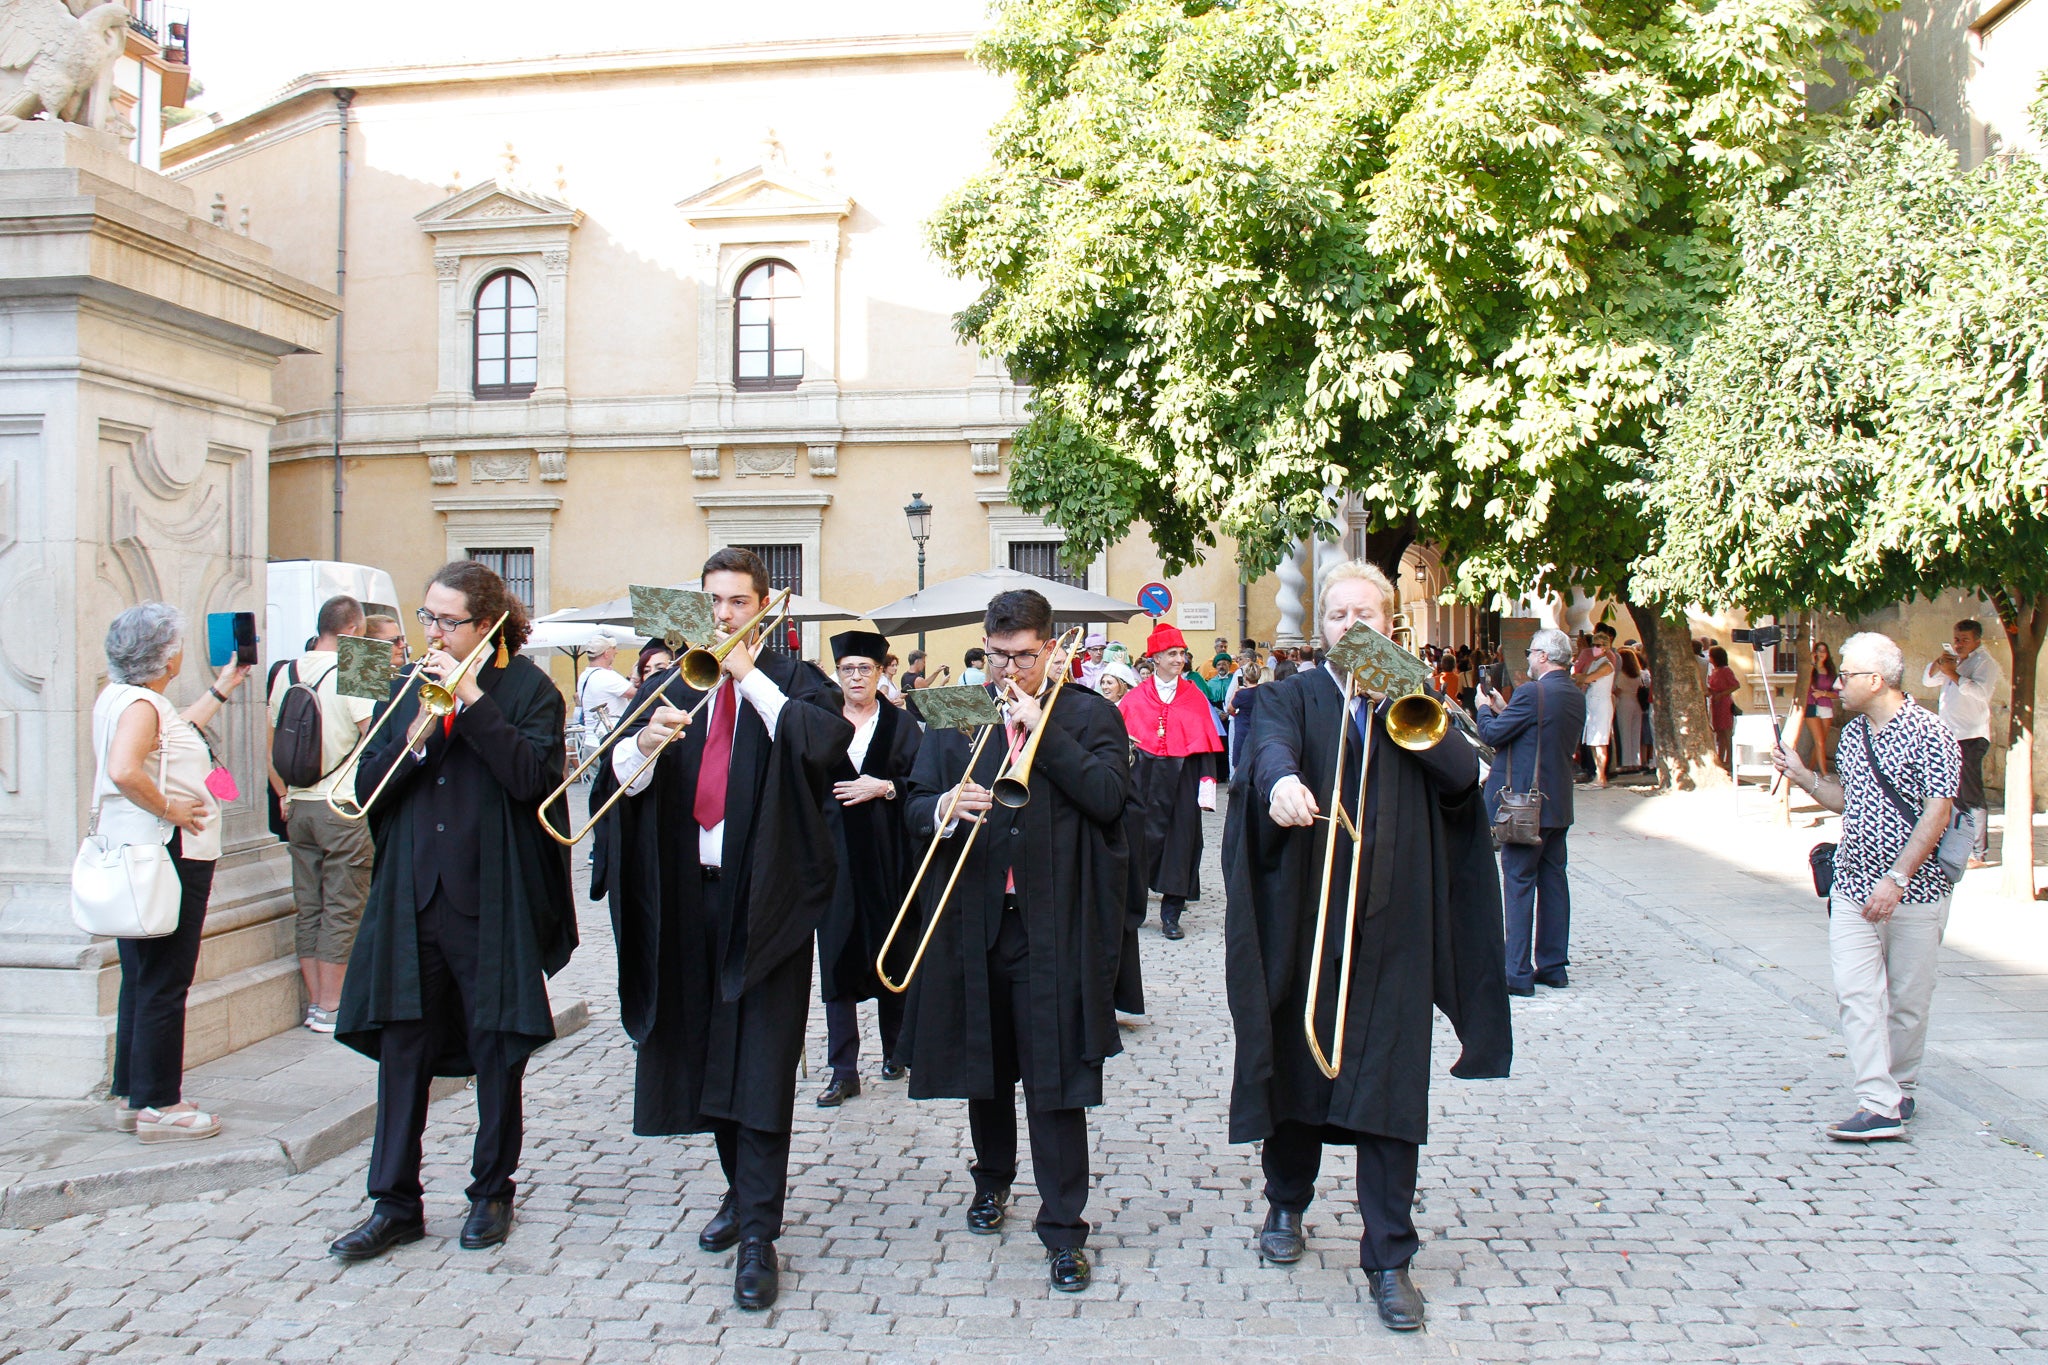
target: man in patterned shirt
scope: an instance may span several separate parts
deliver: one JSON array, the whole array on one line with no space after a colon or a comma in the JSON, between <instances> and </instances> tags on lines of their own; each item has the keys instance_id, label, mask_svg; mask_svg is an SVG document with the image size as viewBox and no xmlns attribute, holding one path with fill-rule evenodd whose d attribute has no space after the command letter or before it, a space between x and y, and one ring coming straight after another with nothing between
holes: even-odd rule
<instances>
[{"instance_id":1,"label":"man in patterned shirt","mask_svg":"<svg viewBox=\"0 0 2048 1365\"><path fill-rule=\"evenodd\" d=\"M1774 751L1776 767L1828 809L1843 812L1830 912L1830 949L1845 1048L1856 1075L1857 1111L1826 1131L1840 1141L1900 1138L1915 1104L1905 1092L1917 1079L1952 887L1933 854L1951 815L1961 776L1961 754L1953 732L1902 691L1904 660L1898 644L1878 633L1852 635L1843 647L1839 699L1853 717L1843 729L1837 753L1837 777L1818 777L1781 744Z\"/></svg>"}]
</instances>

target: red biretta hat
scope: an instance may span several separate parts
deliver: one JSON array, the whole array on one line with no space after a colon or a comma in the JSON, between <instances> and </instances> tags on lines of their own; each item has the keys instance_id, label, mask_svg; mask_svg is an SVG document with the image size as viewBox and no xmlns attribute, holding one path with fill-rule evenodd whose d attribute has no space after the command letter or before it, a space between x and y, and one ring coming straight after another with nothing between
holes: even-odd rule
<instances>
[{"instance_id":1,"label":"red biretta hat","mask_svg":"<svg viewBox=\"0 0 2048 1365\"><path fill-rule=\"evenodd\" d=\"M1154 628L1148 637L1146 645L1146 654L1155 655L1165 649L1186 649L1187 645L1182 633L1173 625L1161 624Z\"/></svg>"}]
</instances>

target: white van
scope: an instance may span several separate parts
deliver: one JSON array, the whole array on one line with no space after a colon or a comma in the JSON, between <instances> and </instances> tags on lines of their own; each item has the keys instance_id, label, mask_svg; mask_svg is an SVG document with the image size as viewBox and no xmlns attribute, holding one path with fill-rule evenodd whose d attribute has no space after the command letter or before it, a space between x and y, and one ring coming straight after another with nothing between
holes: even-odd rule
<instances>
[{"instance_id":1,"label":"white van","mask_svg":"<svg viewBox=\"0 0 2048 1365\"><path fill-rule=\"evenodd\" d=\"M349 594L362 603L366 614L386 614L404 621L397 605L397 592L390 574L380 569L347 562L304 560L269 562L263 658L268 661L296 658L316 634L319 608L334 595Z\"/></svg>"}]
</instances>

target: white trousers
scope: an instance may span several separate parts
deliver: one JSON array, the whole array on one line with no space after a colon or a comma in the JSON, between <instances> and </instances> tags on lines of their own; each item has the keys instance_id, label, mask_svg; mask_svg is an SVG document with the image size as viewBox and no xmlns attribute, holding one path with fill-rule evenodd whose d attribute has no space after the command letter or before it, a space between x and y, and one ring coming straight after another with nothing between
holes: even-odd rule
<instances>
[{"instance_id":1,"label":"white trousers","mask_svg":"<svg viewBox=\"0 0 2048 1365\"><path fill-rule=\"evenodd\" d=\"M1950 898L1926 904L1901 903L1888 921L1873 924L1862 916L1861 905L1837 893L1830 904L1830 954L1846 1054L1854 1072L1858 1108L1896 1119L1904 1093L1915 1084L1923 1055L1930 1004L1938 973L1939 951L1950 909Z\"/></svg>"}]
</instances>

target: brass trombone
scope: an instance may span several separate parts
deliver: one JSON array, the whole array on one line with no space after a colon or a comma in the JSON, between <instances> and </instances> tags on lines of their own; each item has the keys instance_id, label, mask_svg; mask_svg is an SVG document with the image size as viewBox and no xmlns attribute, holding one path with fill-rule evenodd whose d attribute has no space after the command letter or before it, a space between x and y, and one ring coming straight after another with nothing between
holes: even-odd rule
<instances>
[{"instance_id":1,"label":"brass trombone","mask_svg":"<svg viewBox=\"0 0 2048 1365\"><path fill-rule=\"evenodd\" d=\"M1350 727L1350 704L1358 695L1356 674L1347 677L1330 798L1329 831L1325 846L1303 1027L1312 1059L1326 1078L1335 1079L1341 1068L1350 995L1362 859L1359 855L1366 833L1353 824L1343 807L1345 750ZM1343 947L1340 956L1337 1006L1330 1049L1325 1052L1317 1035L1316 1019L1338 834L1341 828L1351 834L1354 844L1347 891ZM1389 740L1409 751L1427 750L1443 739L1450 726L1450 715L1442 701L1419 691L1394 699L1382 721ZM1363 820L1371 772L1373 726L1367 725L1359 786L1359 820Z\"/></svg>"},{"instance_id":2,"label":"brass trombone","mask_svg":"<svg viewBox=\"0 0 2048 1365\"><path fill-rule=\"evenodd\" d=\"M448 676L438 680L427 678L419 683L417 716L407 734L403 753L417 748L435 724L456 710L455 688L472 667L477 667L507 620L502 614ZM400 766L402 756L387 767L386 772L368 798L359 803L340 793L339 785L330 791L326 799L330 809L343 820L359 821L365 818ZM396 711L405 688L422 675L426 660L422 659L407 675L403 685L342 766L344 773L354 766L367 751L371 740Z\"/></svg>"},{"instance_id":3,"label":"brass trombone","mask_svg":"<svg viewBox=\"0 0 2048 1365\"><path fill-rule=\"evenodd\" d=\"M876 977L885 988L898 995L906 991L915 976L986 817L974 821L901 981L892 981L886 971L886 958L914 903L924 877L954 815L958 802L957 785L950 801L939 814L931 841L875 961ZM1063 659L1071 651L1066 638L1073 635L1077 643L1083 632L1078 626L1061 635L1054 657L1062 660L1061 672L1043 700L1040 724L1016 755L1008 759L990 786L995 803L1013 809L1024 807L1030 800L1030 777L1037 749L1060 691L1072 674ZM961 781L969 780L989 737L999 727L983 726L970 751ZM1015 682L1009 681L1006 688L1015 693Z\"/></svg>"},{"instance_id":4,"label":"brass trombone","mask_svg":"<svg viewBox=\"0 0 2048 1365\"><path fill-rule=\"evenodd\" d=\"M578 835L558 829L549 821L549 810L625 737L629 727L653 706L665 699L668 686L679 678L687 685L705 694L687 711L683 724L662 741L604 803L587 818L585 829L594 825L616 804L713 698L726 659L739 642L748 637L772 611L787 617L793 591L786 588L716 647L693 647L684 653L658 688L633 709L592 753L541 803L538 819L545 832L563 847L573 845ZM779 619L769 624L770 631L781 623Z\"/></svg>"}]
</instances>

